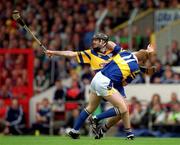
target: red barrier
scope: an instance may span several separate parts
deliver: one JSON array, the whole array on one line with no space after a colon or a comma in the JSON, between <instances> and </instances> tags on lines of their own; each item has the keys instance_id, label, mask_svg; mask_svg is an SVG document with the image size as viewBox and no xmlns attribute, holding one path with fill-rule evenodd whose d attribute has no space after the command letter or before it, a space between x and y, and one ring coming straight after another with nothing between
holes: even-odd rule
<instances>
[{"instance_id":1,"label":"red barrier","mask_svg":"<svg viewBox=\"0 0 180 145\"><path fill-rule=\"evenodd\" d=\"M16 58L19 55L25 55L24 58L25 58L25 62L22 63L25 63L25 68L22 69L25 69L27 72L27 84L21 87L14 86L13 85L11 90L13 95L16 96L17 96L21 94L25 95L24 97L18 98L19 102L22 106L24 110L26 117L26 118L28 122L29 106L29 100L33 95L33 77L34 59L34 54L33 49L0 49L0 55L3 57L5 57L6 54L11 54L12 56ZM10 105L10 99L5 99L5 104ZM2 82L1 77L0 78L0 87L1 89L4 84ZM0 68L1 70L4 69L3 66L0 66L2 68ZM7 77L12 77L10 76L9 76ZM6 61L5 59L4 61ZM13 69L12 70L13 72Z\"/></svg>"}]
</instances>

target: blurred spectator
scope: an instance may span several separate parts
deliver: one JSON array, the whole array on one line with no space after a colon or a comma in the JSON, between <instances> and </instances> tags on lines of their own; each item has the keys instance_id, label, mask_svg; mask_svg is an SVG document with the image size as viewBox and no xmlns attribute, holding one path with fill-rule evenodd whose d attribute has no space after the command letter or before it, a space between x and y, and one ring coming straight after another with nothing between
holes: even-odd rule
<instances>
[{"instance_id":1,"label":"blurred spectator","mask_svg":"<svg viewBox=\"0 0 180 145\"><path fill-rule=\"evenodd\" d=\"M172 60L172 65L175 66L179 66L180 64L179 59L180 61L180 49L178 43L178 41L174 40L171 45L171 53L170 51L171 55L171 59L169 60Z\"/></svg>"},{"instance_id":2,"label":"blurred spectator","mask_svg":"<svg viewBox=\"0 0 180 145\"><path fill-rule=\"evenodd\" d=\"M135 106L134 107L133 111L130 116L132 127L135 129L140 129L141 127L141 129L145 127L144 124L144 120L143 119L146 112L145 108L144 110L140 102L136 102Z\"/></svg>"},{"instance_id":3,"label":"blurred spectator","mask_svg":"<svg viewBox=\"0 0 180 145\"><path fill-rule=\"evenodd\" d=\"M32 127L35 132L38 131L43 134L49 134L50 120L51 114L50 103L48 99L46 98L44 98L41 103L40 105L39 103L39 107L36 114L36 121L33 125Z\"/></svg>"},{"instance_id":4,"label":"blurred spectator","mask_svg":"<svg viewBox=\"0 0 180 145\"><path fill-rule=\"evenodd\" d=\"M173 83L180 83L180 74L178 73L174 73L173 76Z\"/></svg>"},{"instance_id":5,"label":"blurred spectator","mask_svg":"<svg viewBox=\"0 0 180 145\"><path fill-rule=\"evenodd\" d=\"M38 93L39 93L45 90L49 87L49 79L45 76L44 71L45 70L39 70L37 76L35 76L34 85L34 90L35 94Z\"/></svg>"},{"instance_id":6,"label":"blurred spectator","mask_svg":"<svg viewBox=\"0 0 180 145\"><path fill-rule=\"evenodd\" d=\"M84 43L86 48L89 48L91 45L91 41L93 36L95 32L94 33L95 28L95 24L92 22L88 24L87 27L87 31L84 36Z\"/></svg>"},{"instance_id":7,"label":"blurred spectator","mask_svg":"<svg viewBox=\"0 0 180 145\"><path fill-rule=\"evenodd\" d=\"M153 0L149 0L146 2L144 2L145 6L146 9L155 8L155 4Z\"/></svg>"},{"instance_id":8,"label":"blurred spectator","mask_svg":"<svg viewBox=\"0 0 180 145\"><path fill-rule=\"evenodd\" d=\"M47 59L46 61L44 61L42 65L42 69L44 70L44 75L45 73L46 78L50 78L50 72L51 74L50 69L50 63Z\"/></svg>"},{"instance_id":9,"label":"blurred spectator","mask_svg":"<svg viewBox=\"0 0 180 145\"><path fill-rule=\"evenodd\" d=\"M24 113L22 108L19 104L18 100L16 99L12 99L11 104L12 105L8 108L6 118L6 133L11 133L16 135L23 134L23 133L25 129L25 120Z\"/></svg>"},{"instance_id":10,"label":"blurred spectator","mask_svg":"<svg viewBox=\"0 0 180 145\"><path fill-rule=\"evenodd\" d=\"M165 64L170 64L174 66L179 66L180 64L179 60L180 58L180 49L178 45L178 41L174 40L175 41L172 41L171 47L168 49L167 50L165 56Z\"/></svg>"},{"instance_id":11,"label":"blurred spectator","mask_svg":"<svg viewBox=\"0 0 180 145\"><path fill-rule=\"evenodd\" d=\"M137 27L135 25L133 28L133 37L134 35L133 42L133 48L135 48L135 50L145 49L143 47L143 38L139 33L139 31Z\"/></svg>"},{"instance_id":12,"label":"blurred spectator","mask_svg":"<svg viewBox=\"0 0 180 145\"><path fill-rule=\"evenodd\" d=\"M121 45L123 49L128 49L129 48L128 43L128 28L126 28L122 30L121 29L122 33L119 38L120 42Z\"/></svg>"},{"instance_id":13,"label":"blurred spectator","mask_svg":"<svg viewBox=\"0 0 180 145\"><path fill-rule=\"evenodd\" d=\"M180 103L178 99L177 93L173 92L172 91L170 98L171 96L169 104L171 104L174 105L172 104Z\"/></svg>"},{"instance_id":14,"label":"blurred spectator","mask_svg":"<svg viewBox=\"0 0 180 145\"><path fill-rule=\"evenodd\" d=\"M163 75L164 71L161 63L160 60L157 60L155 64L156 68L156 72L151 76L150 81L152 83L160 83L161 82L161 78Z\"/></svg>"},{"instance_id":15,"label":"blurred spectator","mask_svg":"<svg viewBox=\"0 0 180 145\"><path fill-rule=\"evenodd\" d=\"M170 66L168 65L167 64L165 69L164 74L161 78L161 83L174 83L173 76L173 72Z\"/></svg>"},{"instance_id":16,"label":"blurred spectator","mask_svg":"<svg viewBox=\"0 0 180 145\"><path fill-rule=\"evenodd\" d=\"M53 105L54 117L57 113L55 112L60 112L64 115L63 116L65 116L64 113L65 115L65 109L66 95L66 90L63 86L60 80L57 80L55 84L56 88L54 95L53 101Z\"/></svg>"},{"instance_id":17,"label":"blurred spectator","mask_svg":"<svg viewBox=\"0 0 180 145\"><path fill-rule=\"evenodd\" d=\"M73 99L77 98L76 99L83 97L81 95L83 94L81 94L84 90L84 86L83 86L81 81L80 80L79 74L75 71L77 70L71 70L70 73L70 77L67 79L65 79L62 81L63 87L64 85L67 89L66 96L68 96L72 99L75 98Z\"/></svg>"},{"instance_id":18,"label":"blurred spectator","mask_svg":"<svg viewBox=\"0 0 180 145\"><path fill-rule=\"evenodd\" d=\"M36 58L34 60L34 75L36 76L38 72L38 70L41 66L41 64L40 59Z\"/></svg>"},{"instance_id":19,"label":"blurred spectator","mask_svg":"<svg viewBox=\"0 0 180 145\"><path fill-rule=\"evenodd\" d=\"M152 122L154 124L161 124L165 123L165 120L166 114L162 107L162 105L157 103L158 104L153 104L152 108L150 109L150 113L149 118L151 123Z\"/></svg>"},{"instance_id":20,"label":"blurred spectator","mask_svg":"<svg viewBox=\"0 0 180 145\"><path fill-rule=\"evenodd\" d=\"M105 9L105 4L102 2L98 4L98 8L96 12L95 13L95 18L98 19L101 15Z\"/></svg>"},{"instance_id":21,"label":"blurred spectator","mask_svg":"<svg viewBox=\"0 0 180 145\"><path fill-rule=\"evenodd\" d=\"M5 85L1 87L0 94L0 98L5 99L9 99L13 97L12 93L11 93L9 89L8 91L8 89Z\"/></svg>"},{"instance_id":22,"label":"blurred spectator","mask_svg":"<svg viewBox=\"0 0 180 145\"><path fill-rule=\"evenodd\" d=\"M154 94L151 99L150 104L149 102L148 109L154 108L152 107L156 105L156 104L161 105L162 103L161 102L161 98L159 94ZM149 111L150 111L150 110L149 109Z\"/></svg>"},{"instance_id":23,"label":"blurred spectator","mask_svg":"<svg viewBox=\"0 0 180 145\"><path fill-rule=\"evenodd\" d=\"M177 0L173 0L169 2L171 3L170 6L172 8L179 8L180 6L179 1Z\"/></svg>"},{"instance_id":24,"label":"blurred spectator","mask_svg":"<svg viewBox=\"0 0 180 145\"><path fill-rule=\"evenodd\" d=\"M81 94L82 96L81 92L82 94L81 89L79 84L76 80L75 82L72 82L72 84L70 88L67 88L66 96L66 100L72 100L70 101L75 100L76 100L76 101L83 98L82 97Z\"/></svg>"},{"instance_id":25,"label":"blurred spectator","mask_svg":"<svg viewBox=\"0 0 180 145\"><path fill-rule=\"evenodd\" d=\"M6 80L9 76L9 73L7 69L2 69L2 71L0 75L1 76L1 80L0 81L1 81L1 85L4 85Z\"/></svg>"},{"instance_id":26,"label":"blurred spectator","mask_svg":"<svg viewBox=\"0 0 180 145\"><path fill-rule=\"evenodd\" d=\"M83 87L82 82L80 82L78 74L74 71L72 71L70 72L71 76L66 82L66 84L67 86L67 82L69 82L68 84L71 84L68 86L65 87L67 87L66 96L66 109L69 110L75 109L79 108L79 105L83 102L80 102L84 100L84 85Z\"/></svg>"},{"instance_id":27,"label":"blurred spectator","mask_svg":"<svg viewBox=\"0 0 180 145\"><path fill-rule=\"evenodd\" d=\"M176 103L172 105L172 111L168 114L167 123L167 124L174 125L180 125L180 103Z\"/></svg>"},{"instance_id":28,"label":"blurred spectator","mask_svg":"<svg viewBox=\"0 0 180 145\"><path fill-rule=\"evenodd\" d=\"M5 53L5 60L7 60L3 63L5 63L5 68L8 70L12 70L12 69L14 66L14 62L13 58L11 54L7 53L6 55Z\"/></svg>"},{"instance_id":29,"label":"blurred spectator","mask_svg":"<svg viewBox=\"0 0 180 145\"><path fill-rule=\"evenodd\" d=\"M176 92L172 92L170 96L170 101L165 104L164 103L164 107L168 110L166 111L171 111L174 104L179 103L178 97Z\"/></svg>"},{"instance_id":30,"label":"blurred spectator","mask_svg":"<svg viewBox=\"0 0 180 145\"><path fill-rule=\"evenodd\" d=\"M7 109L7 108L4 104L4 102L1 98L0 101L0 134L3 133L4 133L5 129L5 117Z\"/></svg>"},{"instance_id":31,"label":"blurred spectator","mask_svg":"<svg viewBox=\"0 0 180 145\"><path fill-rule=\"evenodd\" d=\"M57 63L57 69L58 75L58 79L62 79L67 77L68 73L67 75L67 70L65 66L66 65L65 62L66 61L65 58L59 58L58 62Z\"/></svg>"},{"instance_id":32,"label":"blurred spectator","mask_svg":"<svg viewBox=\"0 0 180 145\"><path fill-rule=\"evenodd\" d=\"M91 68L90 70L89 66L85 65L83 69L82 76L81 74L81 79L84 84L85 85L91 84L90 83L92 79L93 78Z\"/></svg>"},{"instance_id":33,"label":"blurred spectator","mask_svg":"<svg viewBox=\"0 0 180 145\"><path fill-rule=\"evenodd\" d=\"M53 98L52 110L53 112L52 111L53 115L53 121L55 122L57 119L59 123L60 120L64 120L66 117L66 105L65 107L66 103L66 89L62 84L60 80L57 80L55 83L55 87L56 87Z\"/></svg>"},{"instance_id":34,"label":"blurred spectator","mask_svg":"<svg viewBox=\"0 0 180 145\"><path fill-rule=\"evenodd\" d=\"M0 122L5 119L5 117L7 109L5 105L3 100L1 98L0 100Z\"/></svg>"},{"instance_id":35,"label":"blurred spectator","mask_svg":"<svg viewBox=\"0 0 180 145\"><path fill-rule=\"evenodd\" d=\"M61 102L63 101L64 103L65 99L66 91L62 84L60 80L57 80L55 84L56 88L54 95L54 101Z\"/></svg>"},{"instance_id":36,"label":"blurred spectator","mask_svg":"<svg viewBox=\"0 0 180 145\"><path fill-rule=\"evenodd\" d=\"M131 114L135 108L135 106L138 101L136 96L132 96L129 103L129 110Z\"/></svg>"},{"instance_id":37,"label":"blurred spectator","mask_svg":"<svg viewBox=\"0 0 180 145\"><path fill-rule=\"evenodd\" d=\"M0 68L1 72L4 67L4 56L2 55L0 55ZM0 82L0 84L1 84L1 83Z\"/></svg>"},{"instance_id":38,"label":"blurred spectator","mask_svg":"<svg viewBox=\"0 0 180 145\"><path fill-rule=\"evenodd\" d=\"M164 9L166 6L166 5L165 1L161 0L159 2L159 7L160 9Z\"/></svg>"}]
</instances>

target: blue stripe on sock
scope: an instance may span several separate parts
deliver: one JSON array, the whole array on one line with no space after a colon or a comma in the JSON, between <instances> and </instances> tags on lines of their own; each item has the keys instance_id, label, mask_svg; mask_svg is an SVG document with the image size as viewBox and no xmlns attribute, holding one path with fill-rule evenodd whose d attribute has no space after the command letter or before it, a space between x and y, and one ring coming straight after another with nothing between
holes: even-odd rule
<instances>
[{"instance_id":1,"label":"blue stripe on sock","mask_svg":"<svg viewBox=\"0 0 180 145\"><path fill-rule=\"evenodd\" d=\"M76 120L74 124L74 127L72 127L76 130L79 130L84 123L87 118L89 115L89 113L84 109L83 109L80 114L78 118Z\"/></svg>"}]
</instances>

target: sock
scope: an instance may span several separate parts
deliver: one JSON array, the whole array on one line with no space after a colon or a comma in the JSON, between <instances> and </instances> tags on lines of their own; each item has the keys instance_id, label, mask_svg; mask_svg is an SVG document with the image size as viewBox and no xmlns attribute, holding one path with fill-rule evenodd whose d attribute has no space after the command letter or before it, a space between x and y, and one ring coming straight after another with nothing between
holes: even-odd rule
<instances>
[{"instance_id":1,"label":"sock","mask_svg":"<svg viewBox=\"0 0 180 145\"><path fill-rule=\"evenodd\" d=\"M115 116L119 114L120 113L118 109L116 108L111 108L106 111L100 114L95 116L95 117L98 121L103 119Z\"/></svg>"},{"instance_id":2,"label":"sock","mask_svg":"<svg viewBox=\"0 0 180 145\"><path fill-rule=\"evenodd\" d=\"M85 109L83 109L80 114L79 116L76 120L73 127L74 130L78 131L81 127L89 115L88 111Z\"/></svg>"},{"instance_id":3,"label":"sock","mask_svg":"<svg viewBox=\"0 0 180 145\"><path fill-rule=\"evenodd\" d=\"M130 128L125 128L124 130L127 135L132 134L132 129Z\"/></svg>"}]
</instances>

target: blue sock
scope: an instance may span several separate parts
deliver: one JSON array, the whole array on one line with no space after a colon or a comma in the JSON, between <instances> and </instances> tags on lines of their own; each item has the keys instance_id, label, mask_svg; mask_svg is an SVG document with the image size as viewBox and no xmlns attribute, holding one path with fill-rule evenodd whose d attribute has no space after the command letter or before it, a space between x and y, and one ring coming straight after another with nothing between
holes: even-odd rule
<instances>
[{"instance_id":1,"label":"blue sock","mask_svg":"<svg viewBox=\"0 0 180 145\"><path fill-rule=\"evenodd\" d=\"M89 115L89 114L86 109L83 109L80 114L78 118L76 120L73 127L74 130L79 130Z\"/></svg>"},{"instance_id":2,"label":"blue sock","mask_svg":"<svg viewBox=\"0 0 180 145\"><path fill-rule=\"evenodd\" d=\"M120 113L119 112L117 108L111 108L106 111L100 114L95 116L96 119L99 120L100 120L111 117L116 116Z\"/></svg>"}]
</instances>

